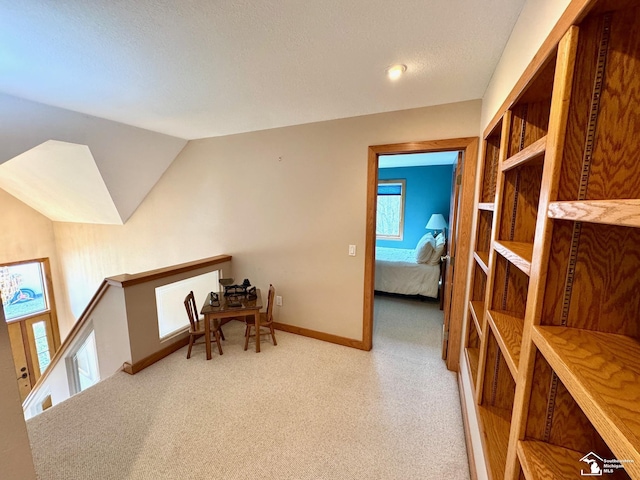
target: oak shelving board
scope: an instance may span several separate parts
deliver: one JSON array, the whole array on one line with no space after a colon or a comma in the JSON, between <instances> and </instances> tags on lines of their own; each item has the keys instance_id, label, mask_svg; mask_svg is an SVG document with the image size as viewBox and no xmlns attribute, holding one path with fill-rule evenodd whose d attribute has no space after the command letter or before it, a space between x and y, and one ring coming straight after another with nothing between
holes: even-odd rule
<instances>
[{"instance_id":1,"label":"oak shelving board","mask_svg":"<svg viewBox=\"0 0 640 480\"><path fill-rule=\"evenodd\" d=\"M474 253L474 257L479 265L485 273L485 274L488 273L489 256L489 252L479 251L475 251Z\"/></svg>"},{"instance_id":2,"label":"oak shelving board","mask_svg":"<svg viewBox=\"0 0 640 480\"><path fill-rule=\"evenodd\" d=\"M577 402L618 458L634 461L628 464L627 472L640 477L640 415L638 411L640 404L640 342L632 338L620 335L573 328L549 326L533 327L532 339Z\"/></svg>"},{"instance_id":3,"label":"oak shelving board","mask_svg":"<svg viewBox=\"0 0 640 480\"><path fill-rule=\"evenodd\" d=\"M497 342L514 379L517 379L523 330L523 319L510 315L505 312L501 312L493 310L488 310L488 321L494 333Z\"/></svg>"},{"instance_id":4,"label":"oak shelving board","mask_svg":"<svg viewBox=\"0 0 640 480\"><path fill-rule=\"evenodd\" d=\"M492 202L480 202L478 205L478 209L480 210L493 212L495 208L495 204Z\"/></svg>"},{"instance_id":5,"label":"oak shelving board","mask_svg":"<svg viewBox=\"0 0 640 480\"><path fill-rule=\"evenodd\" d=\"M503 173L514 168L528 164L532 164L535 162L540 166L543 162L543 157L545 152L547 136L545 135L509 158L503 162L500 168Z\"/></svg>"},{"instance_id":6,"label":"oak shelving board","mask_svg":"<svg viewBox=\"0 0 640 480\"><path fill-rule=\"evenodd\" d=\"M467 362L471 376L472 384L475 390L475 384L477 377L478 369L478 365L479 349L476 347L466 347L465 351Z\"/></svg>"},{"instance_id":7,"label":"oak shelving board","mask_svg":"<svg viewBox=\"0 0 640 480\"><path fill-rule=\"evenodd\" d=\"M553 219L586 222L609 225L616 225L636 228L640 228L640 200L636 199L629 199L625 200L604 200L551 202L549 206L548 216Z\"/></svg>"},{"instance_id":8,"label":"oak shelving board","mask_svg":"<svg viewBox=\"0 0 640 480\"><path fill-rule=\"evenodd\" d=\"M511 263L528 276L530 273L533 250L533 244L524 242L502 241L494 241L494 249Z\"/></svg>"},{"instance_id":9,"label":"oak shelving board","mask_svg":"<svg viewBox=\"0 0 640 480\"><path fill-rule=\"evenodd\" d=\"M479 337L482 337L482 329L484 310L484 301L475 301L471 300L469 304L470 311L476 327L477 332Z\"/></svg>"},{"instance_id":10,"label":"oak shelving board","mask_svg":"<svg viewBox=\"0 0 640 480\"><path fill-rule=\"evenodd\" d=\"M518 441L517 451L521 466L526 478L532 480L566 479L575 478L577 473L587 468L587 465L579 460L585 454L562 447L539 441L529 440L529 441Z\"/></svg>"}]
</instances>

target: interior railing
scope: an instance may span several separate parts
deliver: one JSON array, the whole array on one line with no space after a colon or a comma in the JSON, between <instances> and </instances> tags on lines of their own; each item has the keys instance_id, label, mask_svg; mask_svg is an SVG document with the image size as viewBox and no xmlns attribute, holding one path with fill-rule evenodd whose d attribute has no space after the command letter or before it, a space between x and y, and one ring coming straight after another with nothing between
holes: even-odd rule
<instances>
[{"instance_id":1,"label":"interior railing","mask_svg":"<svg viewBox=\"0 0 640 480\"><path fill-rule=\"evenodd\" d=\"M134 374L188 344L188 329L178 330L168 338L160 335L155 289L215 271L228 276L232 275L230 254L212 257L136 274L124 274L104 279L43 373L23 403L26 419L37 414L44 408L61 402L73 394L73 380L71 376L71 357L90 331L94 332L95 346L101 380L120 370Z\"/></svg>"}]
</instances>

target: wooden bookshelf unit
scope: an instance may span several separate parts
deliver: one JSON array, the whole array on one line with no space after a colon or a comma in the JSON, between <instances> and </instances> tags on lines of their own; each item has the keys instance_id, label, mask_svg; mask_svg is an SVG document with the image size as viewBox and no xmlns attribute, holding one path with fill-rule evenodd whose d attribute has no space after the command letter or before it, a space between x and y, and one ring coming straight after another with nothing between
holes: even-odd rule
<instances>
[{"instance_id":1,"label":"wooden bookshelf unit","mask_svg":"<svg viewBox=\"0 0 640 480\"><path fill-rule=\"evenodd\" d=\"M473 390L475 414L464 418L478 418L482 452L474 451L472 457L484 456L490 480L551 479L580 478L600 467L603 478L640 480L640 0L574 0L484 133L480 170L481 180L476 199L474 244L462 353Z\"/></svg>"}]
</instances>

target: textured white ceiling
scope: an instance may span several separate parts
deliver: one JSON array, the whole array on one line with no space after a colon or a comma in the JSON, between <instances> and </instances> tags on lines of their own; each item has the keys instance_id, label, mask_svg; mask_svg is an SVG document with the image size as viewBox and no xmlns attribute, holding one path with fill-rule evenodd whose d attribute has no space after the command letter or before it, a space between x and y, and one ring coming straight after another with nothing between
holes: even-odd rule
<instances>
[{"instance_id":1,"label":"textured white ceiling","mask_svg":"<svg viewBox=\"0 0 640 480\"><path fill-rule=\"evenodd\" d=\"M213 136L481 98L525 0L217 0L139 0L133 1L87 0L0 0L0 92L188 139ZM384 69L395 62L409 66L406 75L395 83L384 77Z\"/></svg>"}]
</instances>

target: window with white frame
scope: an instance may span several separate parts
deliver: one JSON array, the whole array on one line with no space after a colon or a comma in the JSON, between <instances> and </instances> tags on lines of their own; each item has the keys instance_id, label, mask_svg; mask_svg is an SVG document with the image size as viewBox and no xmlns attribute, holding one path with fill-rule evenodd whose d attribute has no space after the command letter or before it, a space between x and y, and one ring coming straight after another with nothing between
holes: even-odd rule
<instances>
[{"instance_id":1,"label":"window with white frame","mask_svg":"<svg viewBox=\"0 0 640 480\"><path fill-rule=\"evenodd\" d=\"M166 341L172 338L176 334L182 332L189 327L189 320L185 309L184 302L186 295L193 290L198 309L200 309L207 295L212 291L216 292L220 290L219 280L221 272L217 270L155 288L159 336L162 341Z\"/></svg>"},{"instance_id":2,"label":"window with white frame","mask_svg":"<svg viewBox=\"0 0 640 480\"><path fill-rule=\"evenodd\" d=\"M76 394L95 384L100 380L98 360L95 338L95 331L91 329L74 352L68 359L68 364L71 393Z\"/></svg>"},{"instance_id":3,"label":"window with white frame","mask_svg":"<svg viewBox=\"0 0 640 480\"><path fill-rule=\"evenodd\" d=\"M404 202L406 186L405 180L381 180L378 182L377 207L376 234L376 239L397 240L403 240L404 213Z\"/></svg>"}]
</instances>

